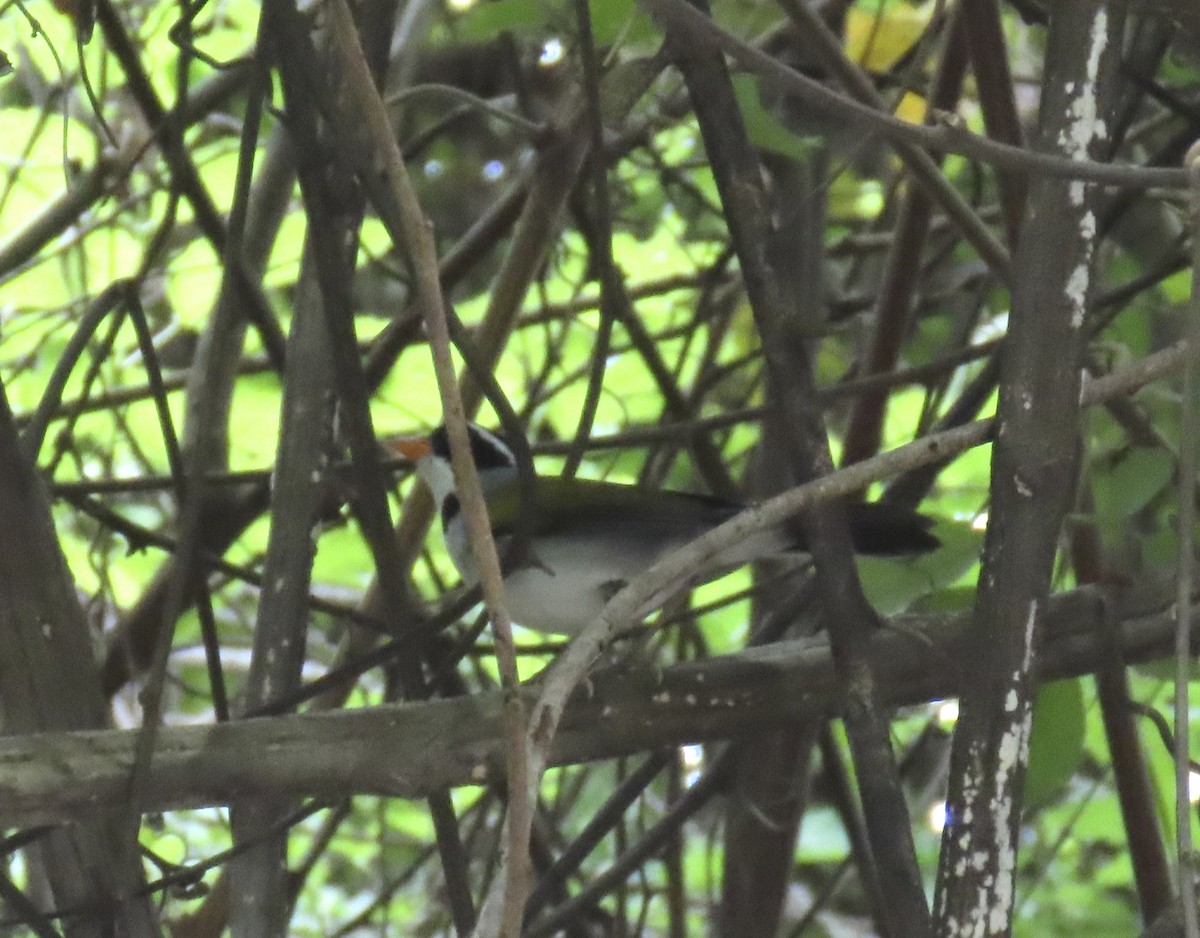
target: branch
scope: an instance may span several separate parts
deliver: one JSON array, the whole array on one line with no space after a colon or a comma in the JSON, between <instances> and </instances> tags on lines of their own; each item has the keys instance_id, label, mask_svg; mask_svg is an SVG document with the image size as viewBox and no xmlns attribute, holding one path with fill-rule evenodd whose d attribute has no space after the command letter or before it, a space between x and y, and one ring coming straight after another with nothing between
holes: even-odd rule
<instances>
[{"instance_id":1,"label":"branch","mask_svg":"<svg viewBox=\"0 0 1200 938\"><path fill-rule=\"evenodd\" d=\"M352 710L235 721L223 725L163 727L144 793L146 812L216 805L249 795L340 797L359 792L418 799L450 787L493 783L503 778L503 693L496 692L466 697ZM669 667L613 668L599 672L568 703L560 732L548 754L549 765L576 764L675 745L742 736L746 731L824 716L837 707L840 695L827 641L809 638ZM124 804L136 737L135 731L105 730L0 737L0 823L14 827L88 819L106 808ZM1047 611L1047 640L1037 677L1046 680L1094 672L1116 646L1130 664L1170 655L1174 636L1173 589L1165 584L1144 588L1107 607L1098 590L1084 589L1053 597ZM941 614L903 617L875 634L870 653L882 696L890 705L906 706L954 695L961 689L965 616ZM1113 632L1105 633L1104 616L1112 616ZM537 688L521 690L528 705Z\"/></svg>"},{"instance_id":2,"label":"branch","mask_svg":"<svg viewBox=\"0 0 1200 938\"><path fill-rule=\"evenodd\" d=\"M1006 145L975 135L949 122L933 127L912 124L850 99L797 72L726 31L687 4L685 0L640 0L640 4L658 21L675 29L698 47L719 49L744 67L770 80L775 87L795 94L809 104L837 118L853 121L892 141L906 141L937 152L962 154L1001 169L1138 189L1159 187L1180 189L1188 185L1182 169L1159 169L1073 160Z\"/></svg>"},{"instance_id":3,"label":"branch","mask_svg":"<svg viewBox=\"0 0 1200 938\"><path fill-rule=\"evenodd\" d=\"M948 936L967 931L997 936L1011 933L1022 793L1036 684L1033 672L1061 529L1075 490L1082 447L1080 402L1087 327L1085 315L1095 273L1097 185L1039 176L1032 181L1029 212L1016 259L1012 308L1002 361L991 476L991 522L987 532L971 633L971 652L963 659L970 678L962 698L952 751L946 827L943 832L935 901L938 935ZM1080 163L1107 146L1107 121L1114 95L1123 18L1118 3L1110 10L1102 0L1058 6L1050 21L1037 147Z\"/></svg>"}]
</instances>

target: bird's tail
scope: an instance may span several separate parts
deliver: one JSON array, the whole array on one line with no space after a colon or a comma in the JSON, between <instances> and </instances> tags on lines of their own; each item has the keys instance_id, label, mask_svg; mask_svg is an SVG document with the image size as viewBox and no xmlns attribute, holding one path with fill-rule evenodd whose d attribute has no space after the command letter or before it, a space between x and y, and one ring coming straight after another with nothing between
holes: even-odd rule
<instances>
[{"instance_id":1,"label":"bird's tail","mask_svg":"<svg viewBox=\"0 0 1200 938\"><path fill-rule=\"evenodd\" d=\"M903 506L885 502L854 502L847 506L852 543L856 552L864 555L891 556L926 553L940 546L941 540L929 530L934 522L932 518Z\"/></svg>"},{"instance_id":2,"label":"bird's tail","mask_svg":"<svg viewBox=\"0 0 1200 938\"><path fill-rule=\"evenodd\" d=\"M930 530L934 522L932 518L908 508L888 502L852 502L847 505L851 538L855 553L876 556L900 556L925 553L940 547L941 541ZM789 520L785 527L791 545L786 549L809 552L806 533L801 519L797 517Z\"/></svg>"}]
</instances>

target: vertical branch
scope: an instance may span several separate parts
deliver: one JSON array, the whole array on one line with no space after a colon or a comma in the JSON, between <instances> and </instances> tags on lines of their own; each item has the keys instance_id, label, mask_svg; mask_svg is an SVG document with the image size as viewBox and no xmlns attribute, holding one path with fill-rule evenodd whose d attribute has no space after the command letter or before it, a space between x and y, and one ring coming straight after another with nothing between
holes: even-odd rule
<instances>
[{"instance_id":1,"label":"vertical branch","mask_svg":"<svg viewBox=\"0 0 1200 938\"><path fill-rule=\"evenodd\" d=\"M997 0L964 0L957 16L963 21L973 72L975 76L985 126L989 137L1018 147L1022 142L1022 133L1016 106L1011 71ZM997 174L997 184L1009 246L1015 246L1024 210L1028 179L1023 175L1001 170Z\"/></svg>"},{"instance_id":2,"label":"vertical branch","mask_svg":"<svg viewBox=\"0 0 1200 938\"><path fill-rule=\"evenodd\" d=\"M351 14L342 3L327 5L329 54L319 60L304 20L287 0L277 0L267 7L279 28L279 48L284 89L296 137L302 192L309 212L320 228L313 228L315 269L320 284L336 389L342 406L342 418L351 453L357 494L351 505L373 558L386 612L394 622L402 621L407 605L399 548L391 528L387 499L387 480L380 462L369 410L369 387L357 346L348 273L337 256L344 246L325 241L333 234L332 226L318 220L330 218L333 204L323 158L326 152L318 135L317 104L342 145L329 152L344 156L393 232L393 236L411 250L422 304L441 304L436 262L426 227L407 181L406 172L362 52ZM455 925L461 935L474 926L474 910L466 877L466 860L452 803L446 792L438 792L427 799L447 883ZM404 656L398 661L405 694L417 699L429 692L417 656ZM397 222L406 224L401 238L396 230ZM405 205L397 205L397 190Z\"/></svg>"},{"instance_id":3,"label":"vertical branch","mask_svg":"<svg viewBox=\"0 0 1200 938\"><path fill-rule=\"evenodd\" d=\"M1109 646L1102 666L1096 673L1097 693L1128 845L1143 921L1152 922L1172 904L1173 894L1169 864L1156 802L1136 721L1136 714L1130 703L1130 690L1125 657L1115 638L1111 610L1107 616L1106 641ZM1099 527L1095 522L1072 523L1068 528L1068 543L1071 561L1077 583L1102 587L1104 582L1103 549ZM1081 474L1080 493L1077 504L1086 516L1096 509L1086 467Z\"/></svg>"},{"instance_id":4,"label":"vertical branch","mask_svg":"<svg viewBox=\"0 0 1200 938\"><path fill-rule=\"evenodd\" d=\"M1191 769L1189 739L1190 704L1189 691L1191 652L1190 648L1195 559L1193 546L1196 516L1195 483L1197 471L1197 356L1193 350L1186 357L1184 367L1178 479L1180 495L1179 519L1179 558L1174 717L1175 721L1175 797L1180 901L1183 912L1184 938L1196 938L1200 933L1196 905L1195 864L1192 837L1192 814L1189 795ZM1191 212L1193 264L1193 288L1188 329L1189 346L1194 350L1200 343L1200 141L1190 146L1184 161L1191 187Z\"/></svg>"},{"instance_id":5,"label":"vertical branch","mask_svg":"<svg viewBox=\"0 0 1200 938\"><path fill-rule=\"evenodd\" d=\"M688 42L686 35L671 22L667 28L668 47L683 75L698 120L767 365L785 419L782 423L784 448L802 479L828 474L832 467L825 427L802 329L792 312L799 303L771 259L772 239L777 237L757 155L750 143L723 55ZM839 680L845 693L844 713L869 828L887 902L884 912L897 936L922 936L930 933L930 917L915 853L910 821L889 736L887 720L879 705L875 679L867 654L876 618L862 591L853 557L844 505L835 502L817 506L802 517L815 560L823 623L830 633Z\"/></svg>"},{"instance_id":6,"label":"vertical branch","mask_svg":"<svg viewBox=\"0 0 1200 938\"><path fill-rule=\"evenodd\" d=\"M723 938L755 933L777 935L794 869L799 826L808 806L814 747L825 720L807 719L747 736L741 743L741 757L730 767L732 796L725 813L725 842L717 930ZM780 194L781 213L787 220L773 238L773 254L795 271L789 283L809 285L807 290L795 290L798 318L808 323L821 323L826 312L823 285L825 256L826 188L823 182L827 165L824 153L814 148L805 162L779 162L772 173ZM776 405L777 381L766 381L766 409L750 481L756 500L785 490L799 480L784 443L786 415ZM774 640L771 620L802 618L816 625L811 577L804 584L757 582L752 612L752 643ZM884 920L878 890L869 894L876 922ZM806 355L806 349L796 348L793 355Z\"/></svg>"},{"instance_id":7,"label":"vertical branch","mask_svg":"<svg viewBox=\"0 0 1200 938\"><path fill-rule=\"evenodd\" d=\"M271 490L271 520L263 577L271 587L262 592L255 624L251 661L242 703L247 712L295 691L300 682L308 620L307 603L315 546L311 533L327 490L324 459L329 447L329 406L332 389L331 363L312 257L314 246L310 238L302 263L287 351L277 468ZM231 935L286 935L290 907L285 833L276 829L279 820L295 809L291 799L247 799L231 805L231 826L235 844L249 848L231 860ZM344 245L348 240L335 235L330 242Z\"/></svg>"},{"instance_id":8,"label":"vertical branch","mask_svg":"<svg viewBox=\"0 0 1200 938\"><path fill-rule=\"evenodd\" d=\"M904 162L913 183L925 189L929 196L962 231L964 237L999 278L1006 283L1011 280L1011 264L1008 252L940 171L938 164L925 150L899 139L892 141L895 152ZM822 65L843 85L850 96L881 111L889 109L862 70L847 58L840 42L813 7L795 0L781 0L781 5ZM650 0L656 5L663 0Z\"/></svg>"},{"instance_id":9,"label":"vertical branch","mask_svg":"<svg viewBox=\"0 0 1200 938\"><path fill-rule=\"evenodd\" d=\"M7 734L102 728L107 720L87 626L73 580L57 540L46 489L20 443L4 387L0 383L0 700ZM124 810L117 812L98 811L89 822L52 830L30 849L30 858L43 873L57 908L75 912L63 922L66 938L98 938L113 933L141 938L151 938L159 933L150 901L137 897L144 883L137 852L137 823L124 823L128 816Z\"/></svg>"},{"instance_id":10,"label":"vertical branch","mask_svg":"<svg viewBox=\"0 0 1200 938\"><path fill-rule=\"evenodd\" d=\"M362 197L347 186L332 218L308 217L318 234L306 238L286 351L280 437L271 493L271 521L263 575L270 588L263 592L254 627L252 656L243 699L243 712L249 712L295 692L300 684L309 622L307 604L316 545L311 532L328 497L327 460L332 422L333 372L314 251L328 251L351 275L354 263L354 234L362 220ZM244 851L234 857L227 872L231 933L233 937L287 935L293 885L287 865L288 840L286 820L295 808L290 799L256 797L231 804L230 821L235 846ZM395 13L392 3L365 4L363 18L376 17L374 33L382 34ZM262 16L257 48L260 60L269 60L269 17Z\"/></svg>"},{"instance_id":11,"label":"vertical branch","mask_svg":"<svg viewBox=\"0 0 1200 938\"><path fill-rule=\"evenodd\" d=\"M195 408L188 418L188 429L193 435L184 460L171 459L172 469L184 475L176 480L180 537L174 563L168 568L148 666L149 678L142 695L142 726L139 733L136 762L131 773L129 798L134 818L140 820L139 807L144 792L162 712L167 665L178 620L194 596L204 593L197 581L205 575L200 560L206 543L207 517L214 511L212 491L205 479L206 472L227 462L228 408L236 371L231 365L213 359L212 366L225 377L202 393L200 384L193 385L189 401ZM230 339L241 331L240 318L233 315L238 299L251 292L242 254L248 214L250 188L258 130L254 117L260 112L264 87L261 69L251 81L247 123L243 128L239 150L239 164L227 231L217 218L221 236L212 242L220 248L223 270L214 325L225 323ZM173 171L181 188L186 188L189 167L195 171L179 140L178 145L170 138L171 122L163 122L164 154L174 154ZM107 32L120 35L121 25L107 2L100 12ZM148 116L154 111L153 89L146 90L143 106ZM203 188L199 188L195 205L198 219L205 201ZM138 86L137 69L126 65L132 88ZM264 343L272 333L268 328L263 333ZM273 363L282 366L282 351ZM265 315L263 324L275 322Z\"/></svg>"},{"instance_id":12,"label":"vertical branch","mask_svg":"<svg viewBox=\"0 0 1200 938\"><path fill-rule=\"evenodd\" d=\"M1009 332L1003 357L991 486L992 521L987 534L977 600L970 630L971 649L952 755L951 784L939 869L935 908L939 935L1007 935L1011 931L1021 790L1027 758L1034 686L1032 666L1047 599L1060 526L1071 502L1079 462L1081 366L1097 229L1094 205L1097 188L1078 181L1041 179L1031 186L1031 214L1021 235ZM1098 0L1055 6L1049 27L1038 149L1086 161L1106 143L1105 109L1111 101L1119 59L1123 15Z\"/></svg>"},{"instance_id":13,"label":"vertical branch","mask_svg":"<svg viewBox=\"0 0 1200 938\"><path fill-rule=\"evenodd\" d=\"M576 431L575 441L564 465L563 476L570 477L576 473L582 460L585 445L591 431L599 401L612 335L615 316L613 294L618 275L612 252L612 224L603 133L604 129L601 108L599 66L591 25L590 6L587 0L575 0L574 5L583 67L591 150L590 168L592 172L593 204L592 216L595 227L595 250L591 256L599 269L601 323L593 350L588 381Z\"/></svg>"},{"instance_id":14,"label":"vertical branch","mask_svg":"<svg viewBox=\"0 0 1200 938\"><path fill-rule=\"evenodd\" d=\"M877 302L873 311L873 331L863 370L864 375L888 373L896 367L901 347L909 334L913 300L921 279L921 258L931 222L933 204L925 189L910 185L903 194ZM845 434L842 462L848 464L874 454L881 443L889 396L888 388L861 395L856 402ZM966 64L965 11L959 10L954 16L930 97L930 109L953 111L960 95Z\"/></svg>"}]
</instances>

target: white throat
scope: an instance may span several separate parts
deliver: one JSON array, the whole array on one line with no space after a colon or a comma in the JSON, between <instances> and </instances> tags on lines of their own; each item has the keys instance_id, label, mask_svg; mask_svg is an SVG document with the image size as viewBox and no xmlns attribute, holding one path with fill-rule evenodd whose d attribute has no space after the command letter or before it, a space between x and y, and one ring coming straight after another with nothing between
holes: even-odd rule
<instances>
[{"instance_id":1,"label":"white throat","mask_svg":"<svg viewBox=\"0 0 1200 938\"><path fill-rule=\"evenodd\" d=\"M429 489L439 511L447 496L456 491L456 485L451 465L447 460L431 454L421 458L417 463L416 470L419 476Z\"/></svg>"}]
</instances>

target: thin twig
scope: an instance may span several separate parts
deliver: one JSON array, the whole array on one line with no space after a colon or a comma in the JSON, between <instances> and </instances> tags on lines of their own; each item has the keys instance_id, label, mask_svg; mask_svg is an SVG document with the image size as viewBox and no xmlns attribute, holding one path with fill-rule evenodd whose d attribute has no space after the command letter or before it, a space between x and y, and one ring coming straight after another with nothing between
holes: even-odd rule
<instances>
[{"instance_id":1,"label":"thin twig","mask_svg":"<svg viewBox=\"0 0 1200 938\"><path fill-rule=\"evenodd\" d=\"M599 68L591 25L590 4L585 0L573 0L586 100L586 114L591 145L590 167L592 176L591 226L595 233L589 240L590 259L595 265L600 284L600 323L591 353L588 378L573 443L563 468L563 477L574 476L582 462L586 441L591 432L603 387L616 315L614 308L614 284L618 277L612 250L613 228L604 147ZM585 214L587 201L585 196L582 200Z\"/></svg>"},{"instance_id":2,"label":"thin twig","mask_svg":"<svg viewBox=\"0 0 1200 938\"><path fill-rule=\"evenodd\" d=\"M1006 170L1076 179L1107 185L1144 189L1159 187L1181 189L1187 184L1182 171L1069 159L1002 144L976 135L948 119L933 126L912 124L849 98L796 71L726 31L683 0L640 0L640 5L659 21L667 23L698 45L721 50L740 65L770 80L776 87L796 94L800 99L839 118L855 122L893 141L905 140L931 150L964 155Z\"/></svg>"},{"instance_id":3,"label":"thin twig","mask_svg":"<svg viewBox=\"0 0 1200 938\"><path fill-rule=\"evenodd\" d=\"M501 107L462 88L442 83L426 83L407 87L390 95L384 100L388 106L396 106L418 97L441 96L462 102L471 107L523 130L530 135L535 137L545 131L540 124L529 120L520 114Z\"/></svg>"},{"instance_id":4,"label":"thin twig","mask_svg":"<svg viewBox=\"0 0 1200 938\"><path fill-rule=\"evenodd\" d=\"M487 904L481 911L475 927L475 935L500 934L515 936L519 933L521 915L528 889L527 863L530 816L522 814L529 800L525 795L529 777L520 741L524 731L523 705L516 691L519 684L509 616L505 606L501 569L482 491L472 459L464 407L456 377L432 231L413 188L381 98L365 72L364 61L347 56L345 77L356 84L364 117L374 130L379 159L384 164L376 174L382 185L373 192L375 206L391 233L407 247L428 334L451 447L451 456L462 512L494 631L501 679L507 693L506 728L510 741L508 767L511 796L508 851L502 914L495 921L504 925L494 931ZM338 48L358 47L357 31L348 6L334 1L326 6L329 28Z\"/></svg>"}]
</instances>

